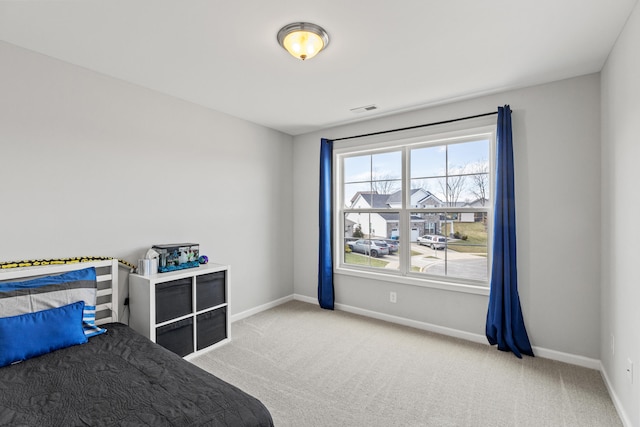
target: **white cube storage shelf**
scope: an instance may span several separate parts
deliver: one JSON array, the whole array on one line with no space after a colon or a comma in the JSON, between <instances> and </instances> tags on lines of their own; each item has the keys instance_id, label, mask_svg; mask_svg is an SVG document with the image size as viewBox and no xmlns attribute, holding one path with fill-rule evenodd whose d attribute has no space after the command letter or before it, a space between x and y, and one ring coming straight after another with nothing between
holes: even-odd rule
<instances>
[{"instance_id":1,"label":"white cube storage shelf","mask_svg":"<svg viewBox=\"0 0 640 427\"><path fill-rule=\"evenodd\" d=\"M228 308L228 290L229 266L209 263L198 267L147 276L130 274L129 279L130 327L155 342L183 357L188 358L226 343L230 340L230 328Z\"/></svg>"}]
</instances>

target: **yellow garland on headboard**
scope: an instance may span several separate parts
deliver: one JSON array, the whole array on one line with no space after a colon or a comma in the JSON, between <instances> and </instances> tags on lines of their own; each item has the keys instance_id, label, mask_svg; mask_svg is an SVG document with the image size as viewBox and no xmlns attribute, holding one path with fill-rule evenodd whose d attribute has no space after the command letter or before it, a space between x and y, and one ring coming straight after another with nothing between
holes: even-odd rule
<instances>
[{"instance_id":1,"label":"yellow garland on headboard","mask_svg":"<svg viewBox=\"0 0 640 427\"><path fill-rule=\"evenodd\" d=\"M110 260L114 259L113 257L93 256L89 256L85 257L79 257L63 258L49 259L27 260L4 262L0 262L0 269L4 269L24 267L39 266L51 265L70 264L103 260ZM133 264L126 261L118 259L118 262L130 268L136 268Z\"/></svg>"}]
</instances>

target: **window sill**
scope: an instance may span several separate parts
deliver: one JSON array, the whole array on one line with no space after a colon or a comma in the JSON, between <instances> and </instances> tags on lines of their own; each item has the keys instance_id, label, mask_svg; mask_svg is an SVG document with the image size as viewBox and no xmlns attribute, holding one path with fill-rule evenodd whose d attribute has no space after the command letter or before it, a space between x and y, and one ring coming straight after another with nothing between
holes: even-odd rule
<instances>
[{"instance_id":1,"label":"window sill","mask_svg":"<svg viewBox=\"0 0 640 427\"><path fill-rule=\"evenodd\" d=\"M334 269L334 274L363 278L380 281L397 283L422 287L431 288L464 293L489 296L489 287L463 283L456 283L431 279L389 274L380 274L375 272L342 267L338 267Z\"/></svg>"}]
</instances>

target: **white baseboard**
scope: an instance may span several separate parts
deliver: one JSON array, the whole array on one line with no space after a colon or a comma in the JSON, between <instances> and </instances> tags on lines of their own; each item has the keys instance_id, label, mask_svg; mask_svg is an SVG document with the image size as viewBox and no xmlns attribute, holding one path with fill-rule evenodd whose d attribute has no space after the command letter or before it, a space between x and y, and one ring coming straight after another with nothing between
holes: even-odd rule
<instances>
[{"instance_id":1,"label":"white baseboard","mask_svg":"<svg viewBox=\"0 0 640 427\"><path fill-rule=\"evenodd\" d=\"M440 326L424 322L409 319L397 316L391 315L342 304L335 304L335 308L339 310L348 312L389 322L427 331L436 333L477 343L488 344L485 336L481 335Z\"/></svg>"},{"instance_id":2,"label":"white baseboard","mask_svg":"<svg viewBox=\"0 0 640 427\"><path fill-rule=\"evenodd\" d=\"M417 321L401 317L386 314L338 303L333 306L339 310L377 319L432 332L463 339L473 342L487 344L486 338L484 336L454 329ZM294 294L294 299L300 301L317 304L317 299L301 295Z\"/></svg>"},{"instance_id":3,"label":"white baseboard","mask_svg":"<svg viewBox=\"0 0 640 427\"><path fill-rule=\"evenodd\" d=\"M610 396L618 414L622 422L624 427L633 427L633 426L626 413L610 381L604 366L600 362L600 367L599 369Z\"/></svg>"},{"instance_id":4,"label":"white baseboard","mask_svg":"<svg viewBox=\"0 0 640 427\"><path fill-rule=\"evenodd\" d=\"M295 300L313 304L318 304L318 299L298 294L293 294L293 299Z\"/></svg>"},{"instance_id":5,"label":"white baseboard","mask_svg":"<svg viewBox=\"0 0 640 427\"><path fill-rule=\"evenodd\" d=\"M238 321L256 314L266 310L270 309L294 299L294 295L290 295L270 302L253 308L231 316L230 319L231 323Z\"/></svg>"},{"instance_id":6,"label":"white baseboard","mask_svg":"<svg viewBox=\"0 0 640 427\"><path fill-rule=\"evenodd\" d=\"M486 337L482 335L405 318L356 307L344 304L336 303L335 309L402 325L436 333L477 343L488 345ZM571 354L539 347L533 347L534 353L537 357L545 358L601 371L602 366L600 360L589 358L583 356ZM231 316L231 322L237 321L292 300L300 301L313 304L317 304L317 298L297 294L293 294L243 312L235 315Z\"/></svg>"},{"instance_id":7,"label":"white baseboard","mask_svg":"<svg viewBox=\"0 0 640 427\"><path fill-rule=\"evenodd\" d=\"M382 320L444 335L462 339L477 343L489 345L485 336L455 329L418 321L359 308L347 305L336 303L335 306L336 309ZM601 365L599 360L561 352L540 347L533 347L534 353L537 357L545 358L588 368L598 370L600 370ZM294 294L293 299L310 303L317 304L317 299L301 295Z\"/></svg>"},{"instance_id":8,"label":"white baseboard","mask_svg":"<svg viewBox=\"0 0 640 427\"><path fill-rule=\"evenodd\" d=\"M599 359L593 359L578 355L571 354L539 347L533 346L532 348L536 357L539 357L554 360L591 369L600 370L601 364Z\"/></svg>"}]
</instances>

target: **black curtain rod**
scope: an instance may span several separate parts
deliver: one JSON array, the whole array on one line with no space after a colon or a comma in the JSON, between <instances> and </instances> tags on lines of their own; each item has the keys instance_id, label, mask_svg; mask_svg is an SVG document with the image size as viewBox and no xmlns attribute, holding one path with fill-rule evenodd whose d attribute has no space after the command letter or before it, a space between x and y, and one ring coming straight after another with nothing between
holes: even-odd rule
<instances>
[{"instance_id":1,"label":"black curtain rod","mask_svg":"<svg viewBox=\"0 0 640 427\"><path fill-rule=\"evenodd\" d=\"M371 133L339 138L333 140L334 142L339 141L384 134L426 127L456 122L466 120L482 117L493 115L499 113L496 111L492 112L459 118L425 124L418 125L407 127L388 130L375 132Z\"/></svg>"}]
</instances>

